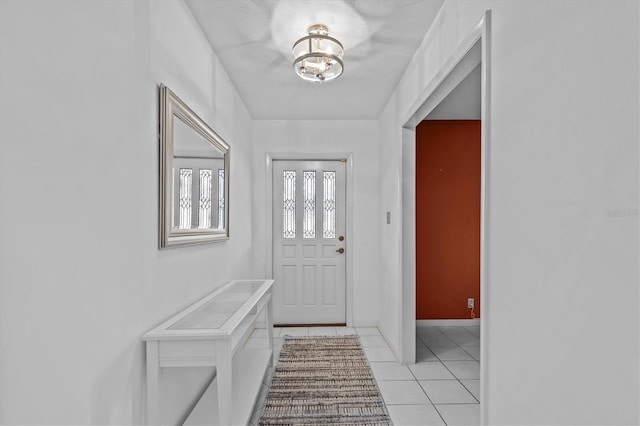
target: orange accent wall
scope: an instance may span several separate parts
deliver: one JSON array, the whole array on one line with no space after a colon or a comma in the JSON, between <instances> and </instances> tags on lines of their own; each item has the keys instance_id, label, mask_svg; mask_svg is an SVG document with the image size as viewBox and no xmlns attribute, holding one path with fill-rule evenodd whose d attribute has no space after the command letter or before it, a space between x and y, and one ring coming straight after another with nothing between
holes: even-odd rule
<instances>
[{"instance_id":1,"label":"orange accent wall","mask_svg":"<svg viewBox=\"0 0 640 426\"><path fill-rule=\"evenodd\" d=\"M435 120L422 122L416 129L416 307L417 319L470 319L470 310L467 306L467 298L475 298L475 316L480 317L480 189L481 167L481 122L477 120Z\"/></svg>"}]
</instances>

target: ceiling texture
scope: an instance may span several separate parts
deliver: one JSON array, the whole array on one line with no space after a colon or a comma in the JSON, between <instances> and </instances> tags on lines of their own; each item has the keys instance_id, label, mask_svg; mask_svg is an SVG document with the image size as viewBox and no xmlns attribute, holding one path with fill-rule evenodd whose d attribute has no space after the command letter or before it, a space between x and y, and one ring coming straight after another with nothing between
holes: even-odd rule
<instances>
[{"instance_id":1,"label":"ceiling texture","mask_svg":"<svg viewBox=\"0 0 640 426\"><path fill-rule=\"evenodd\" d=\"M254 119L377 119L408 64L433 21L444 0L187 0L187 4L245 103ZM329 26L329 35L340 40L344 47L344 74L337 79L322 83L303 82L294 72L291 50L294 42L307 34L306 27L319 23Z\"/></svg>"}]
</instances>

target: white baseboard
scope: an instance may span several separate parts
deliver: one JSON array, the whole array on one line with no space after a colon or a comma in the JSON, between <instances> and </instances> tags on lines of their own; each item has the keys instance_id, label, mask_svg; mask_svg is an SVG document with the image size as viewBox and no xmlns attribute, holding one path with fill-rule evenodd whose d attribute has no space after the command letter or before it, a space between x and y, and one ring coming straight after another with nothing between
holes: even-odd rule
<instances>
[{"instance_id":1,"label":"white baseboard","mask_svg":"<svg viewBox=\"0 0 640 426\"><path fill-rule=\"evenodd\" d=\"M480 326L480 318L474 319L450 319L428 320L416 320L416 326Z\"/></svg>"},{"instance_id":2,"label":"white baseboard","mask_svg":"<svg viewBox=\"0 0 640 426\"><path fill-rule=\"evenodd\" d=\"M376 320L354 320L351 326L352 327L377 327L377 325L378 325Z\"/></svg>"},{"instance_id":3,"label":"white baseboard","mask_svg":"<svg viewBox=\"0 0 640 426\"><path fill-rule=\"evenodd\" d=\"M375 320L366 320L362 321L354 321L351 327L377 327L377 321ZM255 324L255 328L266 328L266 323L263 321L257 321L253 324Z\"/></svg>"}]
</instances>

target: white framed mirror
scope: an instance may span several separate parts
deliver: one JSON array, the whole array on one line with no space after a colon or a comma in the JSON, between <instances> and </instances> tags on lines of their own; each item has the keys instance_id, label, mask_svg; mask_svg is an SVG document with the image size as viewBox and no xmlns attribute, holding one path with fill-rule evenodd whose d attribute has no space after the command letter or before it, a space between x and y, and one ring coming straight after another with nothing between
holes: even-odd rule
<instances>
[{"instance_id":1,"label":"white framed mirror","mask_svg":"<svg viewBox=\"0 0 640 426\"><path fill-rule=\"evenodd\" d=\"M224 241L229 238L229 178L230 146L166 86L160 85L160 124L159 128L160 150L160 242L160 248Z\"/></svg>"}]
</instances>

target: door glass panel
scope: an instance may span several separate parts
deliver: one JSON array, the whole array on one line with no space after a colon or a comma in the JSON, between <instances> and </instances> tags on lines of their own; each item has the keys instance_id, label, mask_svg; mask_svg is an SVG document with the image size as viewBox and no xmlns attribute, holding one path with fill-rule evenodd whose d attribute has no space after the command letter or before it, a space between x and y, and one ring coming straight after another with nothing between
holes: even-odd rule
<instances>
[{"instance_id":1,"label":"door glass panel","mask_svg":"<svg viewBox=\"0 0 640 426\"><path fill-rule=\"evenodd\" d=\"M199 179L199 201L198 224L198 228L204 229L211 228L211 209L212 205L211 201L212 185L212 170L208 169L200 169L199 174L200 174Z\"/></svg>"},{"instance_id":2,"label":"door glass panel","mask_svg":"<svg viewBox=\"0 0 640 426\"><path fill-rule=\"evenodd\" d=\"M303 224L303 238L308 239L312 239L316 237L315 222L316 224L316 202L315 198L316 178L316 171L303 171L303 196L304 202L303 209L304 207Z\"/></svg>"},{"instance_id":3,"label":"door glass panel","mask_svg":"<svg viewBox=\"0 0 640 426\"><path fill-rule=\"evenodd\" d=\"M324 196L323 205L323 238L335 238L335 203L336 193L335 189L336 171L323 171L323 192Z\"/></svg>"},{"instance_id":4,"label":"door glass panel","mask_svg":"<svg viewBox=\"0 0 640 426\"><path fill-rule=\"evenodd\" d=\"M296 171L283 171L283 238L296 238L295 211L295 189Z\"/></svg>"},{"instance_id":5,"label":"door glass panel","mask_svg":"<svg viewBox=\"0 0 640 426\"><path fill-rule=\"evenodd\" d=\"M180 221L179 226L180 229L190 229L191 227L192 192L192 176L193 172L192 169L181 168L179 175L179 195L180 193L179 204L180 212L179 217Z\"/></svg>"}]
</instances>

